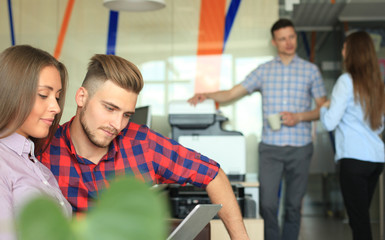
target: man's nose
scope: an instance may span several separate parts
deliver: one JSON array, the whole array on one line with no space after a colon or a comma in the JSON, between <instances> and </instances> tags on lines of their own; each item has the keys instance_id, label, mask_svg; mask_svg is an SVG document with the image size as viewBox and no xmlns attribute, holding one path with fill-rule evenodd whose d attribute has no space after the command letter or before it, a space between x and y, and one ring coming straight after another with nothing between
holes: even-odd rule
<instances>
[{"instance_id":1,"label":"man's nose","mask_svg":"<svg viewBox=\"0 0 385 240\"><path fill-rule=\"evenodd\" d=\"M117 130L118 130L122 129L123 121L123 116L119 114L116 114L112 120L110 121L110 125L116 129Z\"/></svg>"}]
</instances>

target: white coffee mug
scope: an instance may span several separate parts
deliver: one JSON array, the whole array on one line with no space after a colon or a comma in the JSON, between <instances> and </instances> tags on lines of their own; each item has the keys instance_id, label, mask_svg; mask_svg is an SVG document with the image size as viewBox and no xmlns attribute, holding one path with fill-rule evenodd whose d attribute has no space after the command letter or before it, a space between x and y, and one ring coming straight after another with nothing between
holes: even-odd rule
<instances>
[{"instance_id":1,"label":"white coffee mug","mask_svg":"<svg viewBox=\"0 0 385 240\"><path fill-rule=\"evenodd\" d=\"M282 119L280 114L278 113L276 114L269 115L268 118L267 116L268 122L272 130L276 131L280 129L281 127Z\"/></svg>"}]
</instances>

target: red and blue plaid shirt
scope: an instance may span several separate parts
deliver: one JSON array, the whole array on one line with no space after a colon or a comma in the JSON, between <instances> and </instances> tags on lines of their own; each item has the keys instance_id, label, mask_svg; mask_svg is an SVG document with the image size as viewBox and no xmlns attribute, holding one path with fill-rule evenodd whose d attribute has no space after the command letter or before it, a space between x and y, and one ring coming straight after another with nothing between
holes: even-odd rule
<instances>
[{"instance_id":1,"label":"red and blue plaid shirt","mask_svg":"<svg viewBox=\"0 0 385 240\"><path fill-rule=\"evenodd\" d=\"M108 153L96 164L76 154L70 135L69 127L72 120L59 127L50 145L47 149L39 158L42 163L50 169L56 178L63 194L72 205L74 212L83 212L88 210L92 205L92 201L98 198L98 194L105 188L109 186L109 182L114 179L115 176L132 174L137 178L147 182L151 182L155 184L166 183L177 183L182 185L190 183L198 187L204 188L218 175L219 164L212 160L192 150L185 148L173 140L165 137L151 130L145 126L131 123L113 140L109 147Z\"/></svg>"}]
</instances>

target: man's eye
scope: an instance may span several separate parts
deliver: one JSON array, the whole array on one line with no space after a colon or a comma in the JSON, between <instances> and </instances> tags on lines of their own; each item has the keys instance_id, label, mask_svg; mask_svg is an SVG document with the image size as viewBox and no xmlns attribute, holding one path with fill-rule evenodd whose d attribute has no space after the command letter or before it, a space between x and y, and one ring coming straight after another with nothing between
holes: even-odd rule
<instances>
[{"instance_id":1,"label":"man's eye","mask_svg":"<svg viewBox=\"0 0 385 240\"><path fill-rule=\"evenodd\" d=\"M113 111L114 109L112 107L106 106L104 107L109 111Z\"/></svg>"}]
</instances>

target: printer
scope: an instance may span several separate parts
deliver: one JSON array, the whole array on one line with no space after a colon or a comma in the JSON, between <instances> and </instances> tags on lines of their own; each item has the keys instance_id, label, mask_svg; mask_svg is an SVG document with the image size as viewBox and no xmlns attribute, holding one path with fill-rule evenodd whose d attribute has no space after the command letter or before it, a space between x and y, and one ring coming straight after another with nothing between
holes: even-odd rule
<instances>
[{"instance_id":1,"label":"printer","mask_svg":"<svg viewBox=\"0 0 385 240\"><path fill-rule=\"evenodd\" d=\"M185 218L197 204L210 204L212 203L208 196L207 192L204 189L196 187L190 184L183 186L176 184L169 184L164 190L168 193L168 197L170 202L171 210L171 217L181 219ZM250 217L250 212L255 211L255 203L249 198L245 195L244 188L241 184L236 183L232 183L231 186L243 217ZM253 206L252 211L245 212L245 207L249 207L246 211L251 207L248 206ZM219 218L216 215L215 218Z\"/></svg>"},{"instance_id":2,"label":"printer","mask_svg":"<svg viewBox=\"0 0 385 240\"><path fill-rule=\"evenodd\" d=\"M245 138L242 133L235 131L229 131L222 129L222 124L229 120L216 110L214 100L208 99L203 102L194 106L185 101L171 101L169 104L169 123L171 127L172 138L184 146L193 149L218 162L231 181L244 181L246 172L246 147Z\"/></svg>"}]
</instances>

